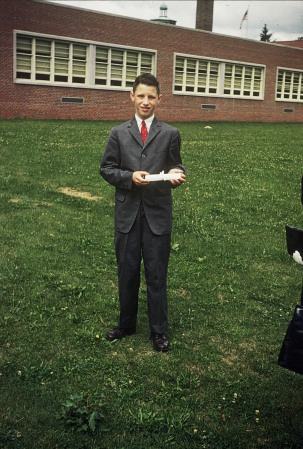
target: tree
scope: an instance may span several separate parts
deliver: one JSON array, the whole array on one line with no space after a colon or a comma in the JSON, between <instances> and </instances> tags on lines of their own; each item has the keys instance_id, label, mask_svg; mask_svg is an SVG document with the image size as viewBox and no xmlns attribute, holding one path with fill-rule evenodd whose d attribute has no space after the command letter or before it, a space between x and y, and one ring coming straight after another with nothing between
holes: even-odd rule
<instances>
[{"instance_id":1,"label":"tree","mask_svg":"<svg viewBox=\"0 0 303 449\"><path fill-rule=\"evenodd\" d=\"M272 34L273 33L269 33L269 30L266 24L265 24L260 35L260 40L264 42L271 42L271 39L270 41Z\"/></svg>"}]
</instances>

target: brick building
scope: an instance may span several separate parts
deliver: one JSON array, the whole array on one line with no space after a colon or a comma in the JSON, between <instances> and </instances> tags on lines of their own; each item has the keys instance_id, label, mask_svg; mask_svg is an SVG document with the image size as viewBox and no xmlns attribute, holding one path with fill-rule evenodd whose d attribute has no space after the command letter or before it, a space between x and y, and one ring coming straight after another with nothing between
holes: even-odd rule
<instances>
[{"instance_id":1,"label":"brick building","mask_svg":"<svg viewBox=\"0 0 303 449\"><path fill-rule=\"evenodd\" d=\"M42 118L116 120L127 120L133 112L129 99L129 93L135 76L142 72L152 72L160 79L163 99L157 114L161 119L169 121L242 121L303 122L303 49L299 48L232 37L201 30L195 30L158 22L135 19L53 4L40 0L0 0L0 34L1 38L0 59L0 118Z\"/></svg>"}]
</instances>

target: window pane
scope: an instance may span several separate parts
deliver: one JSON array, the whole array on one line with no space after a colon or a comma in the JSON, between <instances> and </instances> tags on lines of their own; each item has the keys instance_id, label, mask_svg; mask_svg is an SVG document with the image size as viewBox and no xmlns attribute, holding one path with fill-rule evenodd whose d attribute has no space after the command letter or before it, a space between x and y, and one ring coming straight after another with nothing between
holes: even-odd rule
<instances>
[{"instance_id":1,"label":"window pane","mask_svg":"<svg viewBox=\"0 0 303 449\"><path fill-rule=\"evenodd\" d=\"M141 72L146 72L150 73L152 70L152 55L150 54L142 53L141 56Z\"/></svg>"},{"instance_id":2,"label":"window pane","mask_svg":"<svg viewBox=\"0 0 303 449\"><path fill-rule=\"evenodd\" d=\"M32 48L32 40L33 39L21 36L17 36L17 59L16 64L17 72L16 74L17 78L26 79L30 79L31 75L31 70Z\"/></svg>"},{"instance_id":3,"label":"window pane","mask_svg":"<svg viewBox=\"0 0 303 449\"><path fill-rule=\"evenodd\" d=\"M184 69L184 59L182 58L178 58L177 56L176 61L176 69L179 70L183 71Z\"/></svg>"},{"instance_id":4,"label":"window pane","mask_svg":"<svg viewBox=\"0 0 303 449\"><path fill-rule=\"evenodd\" d=\"M187 60L187 72L190 73L194 73L196 69L196 61L194 60L189 60L191 59Z\"/></svg>"},{"instance_id":5,"label":"window pane","mask_svg":"<svg viewBox=\"0 0 303 449\"><path fill-rule=\"evenodd\" d=\"M112 50L111 53L111 80L110 84L113 86L122 86L123 63L123 58L124 52L120 50Z\"/></svg>"},{"instance_id":6,"label":"window pane","mask_svg":"<svg viewBox=\"0 0 303 449\"><path fill-rule=\"evenodd\" d=\"M219 65L217 64L210 64L209 68L209 72L210 74L213 78L215 77L217 78L219 74Z\"/></svg>"},{"instance_id":7,"label":"window pane","mask_svg":"<svg viewBox=\"0 0 303 449\"><path fill-rule=\"evenodd\" d=\"M126 76L127 80L132 79L134 81L137 76L137 68L135 67L127 67L126 70Z\"/></svg>"},{"instance_id":8,"label":"window pane","mask_svg":"<svg viewBox=\"0 0 303 449\"><path fill-rule=\"evenodd\" d=\"M17 70L20 71L31 71L31 56L23 55L17 55Z\"/></svg>"},{"instance_id":9,"label":"window pane","mask_svg":"<svg viewBox=\"0 0 303 449\"><path fill-rule=\"evenodd\" d=\"M17 39L17 52L20 53L27 54L31 54L32 52L32 39L30 38L25 37L21 36L18 36Z\"/></svg>"},{"instance_id":10,"label":"window pane","mask_svg":"<svg viewBox=\"0 0 303 449\"><path fill-rule=\"evenodd\" d=\"M73 59L82 60L82 61L86 61L86 57L87 47L83 45L73 44Z\"/></svg>"},{"instance_id":11,"label":"window pane","mask_svg":"<svg viewBox=\"0 0 303 449\"><path fill-rule=\"evenodd\" d=\"M35 63L35 79L39 80L50 81L50 72L51 50L51 41L45 40L36 39L36 43L35 50L36 54Z\"/></svg>"},{"instance_id":12,"label":"window pane","mask_svg":"<svg viewBox=\"0 0 303 449\"><path fill-rule=\"evenodd\" d=\"M98 47L96 49L96 61L98 62L107 63L108 59L108 49L104 48Z\"/></svg>"},{"instance_id":13,"label":"window pane","mask_svg":"<svg viewBox=\"0 0 303 449\"><path fill-rule=\"evenodd\" d=\"M44 72L49 73L50 71L50 59L44 58L37 56L36 59L36 72Z\"/></svg>"},{"instance_id":14,"label":"window pane","mask_svg":"<svg viewBox=\"0 0 303 449\"><path fill-rule=\"evenodd\" d=\"M208 70L208 63L205 61L199 61L198 68L198 73L201 74L206 75Z\"/></svg>"},{"instance_id":15,"label":"window pane","mask_svg":"<svg viewBox=\"0 0 303 449\"><path fill-rule=\"evenodd\" d=\"M206 87L207 83L207 76L205 75L203 76L199 76L198 81L198 86L202 86Z\"/></svg>"},{"instance_id":16,"label":"window pane","mask_svg":"<svg viewBox=\"0 0 303 449\"><path fill-rule=\"evenodd\" d=\"M37 38L36 43L36 55L41 55L50 57L51 53L51 42L46 40L38 40Z\"/></svg>"},{"instance_id":17,"label":"window pane","mask_svg":"<svg viewBox=\"0 0 303 449\"><path fill-rule=\"evenodd\" d=\"M55 43L55 54L54 69L55 73L54 80L58 82L68 82L69 59L70 44L57 41Z\"/></svg>"},{"instance_id":18,"label":"window pane","mask_svg":"<svg viewBox=\"0 0 303 449\"><path fill-rule=\"evenodd\" d=\"M231 92L232 82L233 70L233 66L229 64L226 64L225 67L224 87L224 94L230 94Z\"/></svg>"},{"instance_id":19,"label":"window pane","mask_svg":"<svg viewBox=\"0 0 303 449\"><path fill-rule=\"evenodd\" d=\"M111 54L111 58L112 62L119 63L119 64L123 64L123 51L117 50L112 50Z\"/></svg>"},{"instance_id":20,"label":"window pane","mask_svg":"<svg viewBox=\"0 0 303 449\"><path fill-rule=\"evenodd\" d=\"M138 58L139 54L134 52L130 52L128 51L126 55L126 81L130 82L135 80L136 77L138 72Z\"/></svg>"},{"instance_id":21,"label":"window pane","mask_svg":"<svg viewBox=\"0 0 303 449\"><path fill-rule=\"evenodd\" d=\"M96 47L96 54L95 75L95 83L98 84L106 85L107 81L107 77L108 57L108 49L100 47Z\"/></svg>"},{"instance_id":22,"label":"window pane","mask_svg":"<svg viewBox=\"0 0 303 449\"><path fill-rule=\"evenodd\" d=\"M241 95L242 81L243 69L245 69L241 66L237 66L236 64L234 71L234 87L233 94L239 96Z\"/></svg>"},{"instance_id":23,"label":"window pane","mask_svg":"<svg viewBox=\"0 0 303 449\"><path fill-rule=\"evenodd\" d=\"M73 75L80 75L85 76L86 68L86 67L85 63L78 61L73 61Z\"/></svg>"},{"instance_id":24,"label":"window pane","mask_svg":"<svg viewBox=\"0 0 303 449\"><path fill-rule=\"evenodd\" d=\"M85 83L86 69L86 59L87 47L83 45L73 44L73 53L72 74L72 82L77 83Z\"/></svg>"},{"instance_id":25,"label":"window pane","mask_svg":"<svg viewBox=\"0 0 303 449\"><path fill-rule=\"evenodd\" d=\"M175 72L175 90L180 91L182 91L183 82L184 66L184 58L177 57L176 59Z\"/></svg>"},{"instance_id":26,"label":"window pane","mask_svg":"<svg viewBox=\"0 0 303 449\"><path fill-rule=\"evenodd\" d=\"M126 60L126 64L129 65L137 67L138 63L138 54L134 52L129 52L128 50Z\"/></svg>"},{"instance_id":27,"label":"window pane","mask_svg":"<svg viewBox=\"0 0 303 449\"><path fill-rule=\"evenodd\" d=\"M218 84L219 76L219 64L217 63L210 63L209 68L209 92L212 93L217 93Z\"/></svg>"},{"instance_id":28,"label":"window pane","mask_svg":"<svg viewBox=\"0 0 303 449\"><path fill-rule=\"evenodd\" d=\"M195 80L196 60L189 59L187 60L186 75L186 91L193 92L194 90Z\"/></svg>"},{"instance_id":29,"label":"window pane","mask_svg":"<svg viewBox=\"0 0 303 449\"><path fill-rule=\"evenodd\" d=\"M254 79L259 79L260 81L262 76L263 70L264 69L259 68L255 68L254 71Z\"/></svg>"},{"instance_id":30,"label":"window pane","mask_svg":"<svg viewBox=\"0 0 303 449\"><path fill-rule=\"evenodd\" d=\"M69 49L70 45L67 43L59 42L55 42L55 57L58 58L69 59Z\"/></svg>"}]
</instances>

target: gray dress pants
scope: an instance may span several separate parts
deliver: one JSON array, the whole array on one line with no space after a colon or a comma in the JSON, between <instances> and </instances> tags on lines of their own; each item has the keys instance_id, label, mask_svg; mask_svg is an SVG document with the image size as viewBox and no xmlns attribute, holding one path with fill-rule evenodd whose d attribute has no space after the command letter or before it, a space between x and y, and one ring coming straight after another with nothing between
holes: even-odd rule
<instances>
[{"instance_id":1,"label":"gray dress pants","mask_svg":"<svg viewBox=\"0 0 303 449\"><path fill-rule=\"evenodd\" d=\"M138 305L138 296L140 284L141 260L143 258L144 267L147 290L147 297L148 313L150 332L161 333L166 333L168 328L167 307L167 274L170 251L171 234L159 235L153 234L149 226L145 216L142 203L132 228L128 234L117 232L115 234L115 246L118 270L120 313L119 328L136 328Z\"/></svg>"}]
</instances>

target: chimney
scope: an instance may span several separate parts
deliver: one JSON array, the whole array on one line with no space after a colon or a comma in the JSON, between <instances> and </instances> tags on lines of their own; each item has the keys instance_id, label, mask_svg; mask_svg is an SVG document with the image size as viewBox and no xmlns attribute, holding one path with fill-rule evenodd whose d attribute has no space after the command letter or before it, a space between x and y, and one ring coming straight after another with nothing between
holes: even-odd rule
<instances>
[{"instance_id":1,"label":"chimney","mask_svg":"<svg viewBox=\"0 0 303 449\"><path fill-rule=\"evenodd\" d=\"M196 13L196 29L198 29L208 31L212 31L213 21L213 12L214 0L197 0Z\"/></svg>"}]
</instances>

